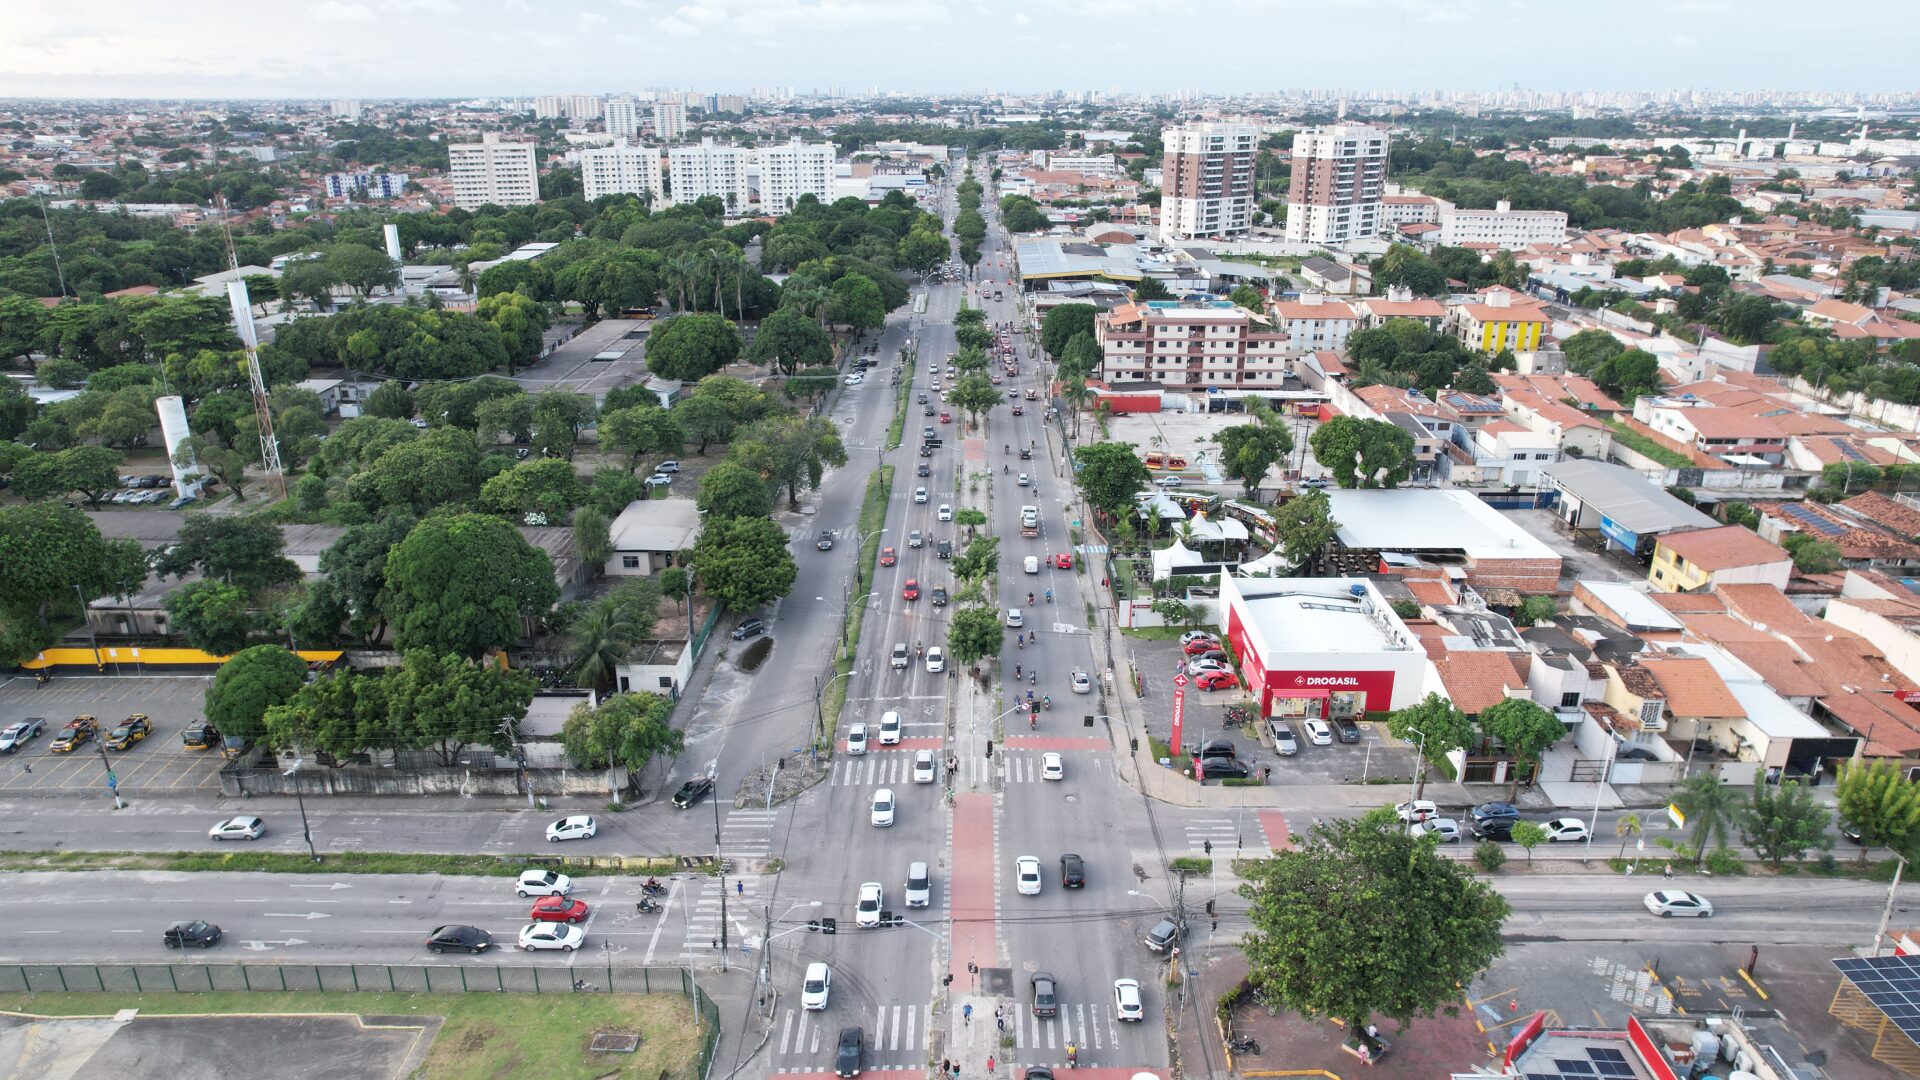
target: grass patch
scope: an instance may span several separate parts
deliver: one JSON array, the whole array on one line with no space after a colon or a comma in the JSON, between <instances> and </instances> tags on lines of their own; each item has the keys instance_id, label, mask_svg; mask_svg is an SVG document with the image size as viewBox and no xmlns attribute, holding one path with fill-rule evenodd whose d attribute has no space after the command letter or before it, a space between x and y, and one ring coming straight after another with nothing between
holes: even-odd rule
<instances>
[{"instance_id":1,"label":"grass patch","mask_svg":"<svg viewBox=\"0 0 1920 1080\"><path fill-rule=\"evenodd\" d=\"M140 993L0 994L0 1009L46 1016L109 1016L122 1009L138 1009L144 1016L282 1013L353 1013L372 1016L443 1016L444 1022L418 1076L429 1078L543 1078L589 1080L600 1077L696 1080L706 1029L690 1022L693 1012L686 998L676 994L530 994L288 993ZM643 1041L635 1054L593 1054L585 1048L597 1032L639 1032Z\"/></svg>"},{"instance_id":2,"label":"grass patch","mask_svg":"<svg viewBox=\"0 0 1920 1080\"><path fill-rule=\"evenodd\" d=\"M1660 444L1617 420L1607 420L1607 425L1613 433L1613 440L1644 456L1670 468L1687 468L1693 465L1691 459Z\"/></svg>"},{"instance_id":3,"label":"grass patch","mask_svg":"<svg viewBox=\"0 0 1920 1080\"><path fill-rule=\"evenodd\" d=\"M1201 874L1208 874L1212 871L1213 862L1212 858L1202 857L1183 856L1171 860L1168 865L1171 871Z\"/></svg>"},{"instance_id":4,"label":"grass patch","mask_svg":"<svg viewBox=\"0 0 1920 1080\"><path fill-rule=\"evenodd\" d=\"M915 365L915 357L911 354L903 354L902 377L896 393L896 406L895 415L889 427L885 448L890 451L898 448L902 444L913 383L911 375Z\"/></svg>"},{"instance_id":5,"label":"grass patch","mask_svg":"<svg viewBox=\"0 0 1920 1080\"><path fill-rule=\"evenodd\" d=\"M864 538L856 560L856 580L853 588L854 598L864 597L874 583L881 540L881 529L889 506L894 467L882 464L872 476L860 511L858 527ZM837 654L833 667L833 680L824 693L821 705L822 727L826 726L825 717L833 718L832 731L837 731L837 722L846 700L850 678L838 678L853 671L863 628L866 605L863 601L847 613L846 648L843 654ZM830 753L836 740L830 733L826 739L826 750Z\"/></svg>"},{"instance_id":6,"label":"grass patch","mask_svg":"<svg viewBox=\"0 0 1920 1080\"><path fill-rule=\"evenodd\" d=\"M226 872L412 874L433 873L466 876L516 876L530 864L580 866L595 865L595 859L513 857L506 859L483 855L387 853L352 851L325 854L321 863L313 863L303 854L228 849L205 852L90 852L86 851L0 852L0 871L158 870L188 872ZM673 859L623 861L617 867L606 863L608 871L637 875L676 873L679 868Z\"/></svg>"}]
</instances>

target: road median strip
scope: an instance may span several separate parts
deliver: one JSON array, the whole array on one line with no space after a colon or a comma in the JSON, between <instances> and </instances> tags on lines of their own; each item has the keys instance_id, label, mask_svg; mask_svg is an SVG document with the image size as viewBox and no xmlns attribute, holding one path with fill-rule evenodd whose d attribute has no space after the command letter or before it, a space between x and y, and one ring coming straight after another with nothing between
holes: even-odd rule
<instances>
[{"instance_id":1,"label":"road median strip","mask_svg":"<svg viewBox=\"0 0 1920 1080\"><path fill-rule=\"evenodd\" d=\"M611 865L605 859L538 856L507 856L350 852L330 853L316 864L303 853L244 851L194 852L93 852L72 850L53 852L0 851L0 872L158 870L186 872L223 872L236 871L316 874L434 874L511 877L532 865L587 869L597 868L631 876L669 874L688 869L672 858L624 861Z\"/></svg>"}]
</instances>

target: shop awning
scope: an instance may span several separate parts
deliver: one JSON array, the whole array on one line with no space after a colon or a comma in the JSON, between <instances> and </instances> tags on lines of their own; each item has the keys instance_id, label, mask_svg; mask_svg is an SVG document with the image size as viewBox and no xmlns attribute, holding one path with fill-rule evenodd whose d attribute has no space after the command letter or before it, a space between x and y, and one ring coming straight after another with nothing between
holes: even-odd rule
<instances>
[{"instance_id":1,"label":"shop awning","mask_svg":"<svg viewBox=\"0 0 1920 1080\"><path fill-rule=\"evenodd\" d=\"M1302 699L1330 699L1331 690L1323 688L1281 688L1271 691L1274 697Z\"/></svg>"}]
</instances>

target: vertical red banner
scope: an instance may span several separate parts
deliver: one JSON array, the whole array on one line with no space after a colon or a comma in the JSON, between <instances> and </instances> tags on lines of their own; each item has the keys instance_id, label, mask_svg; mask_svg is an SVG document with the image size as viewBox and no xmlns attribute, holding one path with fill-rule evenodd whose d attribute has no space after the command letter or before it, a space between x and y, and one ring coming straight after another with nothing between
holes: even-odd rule
<instances>
[{"instance_id":1,"label":"vertical red banner","mask_svg":"<svg viewBox=\"0 0 1920 1080\"><path fill-rule=\"evenodd\" d=\"M1182 736L1185 689L1185 676L1176 677L1176 687L1173 693L1170 745L1170 752L1176 760L1182 752Z\"/></svg>"}]
</instances>

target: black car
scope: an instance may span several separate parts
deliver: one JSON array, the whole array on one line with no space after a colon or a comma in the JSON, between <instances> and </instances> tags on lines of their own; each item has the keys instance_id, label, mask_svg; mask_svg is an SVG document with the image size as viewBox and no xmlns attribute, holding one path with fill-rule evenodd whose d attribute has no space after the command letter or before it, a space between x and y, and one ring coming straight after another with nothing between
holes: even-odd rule
<instances>
[{"instance_id":1,"label":"black car","mask_svg":"<svg viewBox=\"0 0 1920 1080\"><path fill-rule=\"evenodd\" d=\"M699 777L686 781L673 797L672 802L676 808L686 809L713 791L715 781L708 777Z\"/></svg>"},{"instance_id":2,"label":"black car","mask_svg":"<svg viewBox=\"0 0 1920 1080\"><path fill-rule=\"evenodd\" d=\"M193 947L210 948L220 940L222 932L218 926L199 920L172 923L163 933L163 943L169 948Z\"/></svg>"},{"instance_id":3,"label":"black car","mask_svg":"<svg viewBox=\"0 0 1920 1080\"><path fill-rule=\"evenodd\" d=\"M941 559L951 559L953 555L953 544L951 540L945 539L937 541L936 550L937 557Z\"/></svg>"},{"instance_id":4,"label":"black car","mask_svg":"<svg viewBox=\"0 0 1920 1080\"><path fill-rule=\"evenodd\" d=\"M934 447L924 444L919 449L920 456L925 457L931 457L934 451Z\"/></svg>"},{"instance_id":5,"label":"black car","mask_svg":"<svg viewBox=\"0 0 1920 1080\"><path fill-rule=\"evenodd\" d=\"M930 463L924 462L919 462L916 467L916 475L919 477L930 477Z\"/></svg>"},{"instance_id":6,"label":"black car","mask_svg":"<svg viewBox=\"0 0 1920 1080\"><path fill-rule=\"evenodd\" d=\"M1051 1069L1043 1066L1028 1066L1024 1072L1025 1080L1054 1080L1054 1075Z\"/></svg>"},{"instance_id":7,"label":"black car","mask_svg":"<svg viewBox=\"0 0 1920 1080\"><path fill-rule=\"evenodd\" d=\"M924 415L929 416L935 415L936 410L931 404L924 407Z\"/></svg>"},{"instance_id":8,"label":"black car","mask_svg":"<svg viewBox=\"0 0 1920 1080\"><path fill-rule=\"evenodd\" d=\"M1519 810L1514 804L1503 802L1486 802L1473 807L1470 812L1471 820L1477 822L1495 818L1504 818L1510 821L1519 818Z\"/></svg>"},{"instance_id":9,"label":"black car","mask_svg":"<svg viewBox=\"0 0 1920 1080\"><path fill-rule=\"evenodd\" d=\"M834 546L834 538L831 531L823 530L820 534L816 544L817 548L822 551L831 550Z\"/></svg>"},{"instance_id":10,"label":"black car","mask_svg":"<svg viewBox=\"0 0 1920 1080\"><path fill-rule=\"evenodd\" d=\"M1512 839L1511 831L1514 825L1519 819L1515 817L1491 817L1483 819L1472 819L1468 824L1469 831L1476 839L1485 841L1506 842Z\"/></svg>"},{"instance_id":11,"label":"black car","mask_svg":"<svg viewBox=\"0 0 1920 1080\"><path fill-rule=\"evenodd\" d=\"M1238 758L1237 748L1231 739L1220 738L1207 741L1192 756L1203 758Z\"/></svg>"},{"instance_id":12,"label":"black car","mask_svg":"<svg viewBox=\"0 0 1920 1080\"><path fill-rule=\"evenodd\" d=\"M1199 759L1199 765L1204 779L1246 779L1252 775L1252 770L1248 764L1235 758L1213 757Z\"/></svg>"},{"instance_id":13,"label":"black car","mask_svg":"<svg viewBox=\"0 0 1920 1080\"><path fill-rule=\"evenodd\" d=\"M1044 1018L1058 1016L1058 1002L1056 981L1050 972L1040 971L1032 975L1030 981L1033 996L1032 1001L1032 1011L1034 1016Z\"/></svg>"},{"instance_id":14,"label":"black car","mask_svg":"<svg viewBox=\"0 0 1920 1080\"><path fill-rule=\"evenodd\" d=\"M477 955L489 948L493 941L491 934L484 930L475 927L455 924L442 926L432 931L427 940L426 947L431 953L440 954L450 950L462 950Z\"/></svg>"},{"instance_id":15,"label":"black car","mask_svg":"<svg viewBox=\"0 0 1920 1080\"><path fill-rule=\"evenodd\" d=\"M861 1028L856 1026L842 1028L839 1035L836 1054L835 1072L838 1077L851 1077L859 1075L862 1065L862 1047L863 1033Z\"/></svg>"},{"instance_id":16,"label":"black car","mask_svg":"<svg viewBox=\"0 0 1920 1080\"><path fill-rule=\"evenodd\" d=\"M1350 717L1334 717L1331 721L1338 739L1342 743L1355 744L1360 741L1361 734L1357 725Z\"/></svg>"},{"instance_id":17,"label":"black car","mask_svg":"<svg viewBox=\"0 0 1920 1080\"><path fill-rule=\"evenodd\" d=\"M1082 888L1085 884L1085 871L1083 858L1076 854L1063 854L1060 858L1061 879L1063 888Z\"/></svg>"},{"instance_id":18,"label":"black car","mask_svg":"<svg viewBox=\"0 0 1920 1080\"><path fill-rule=\"evenodd\" d=\"M935 586L931 591L930 598L933 606L943 606L947 604L949 599L949 594L945 587L941 586Z\"/></svg>"},{"instance_id":19,"label":"black car","mask_svg":"<svg viewBox=\"0 0 1920 1080\"><path fill-rule=\"evenodd\" d=\"M734 640L743 640L760 634L765 631L765 624L758 618L746 618L731 632L730 637Z\"/></svg>"}]
</instances>

